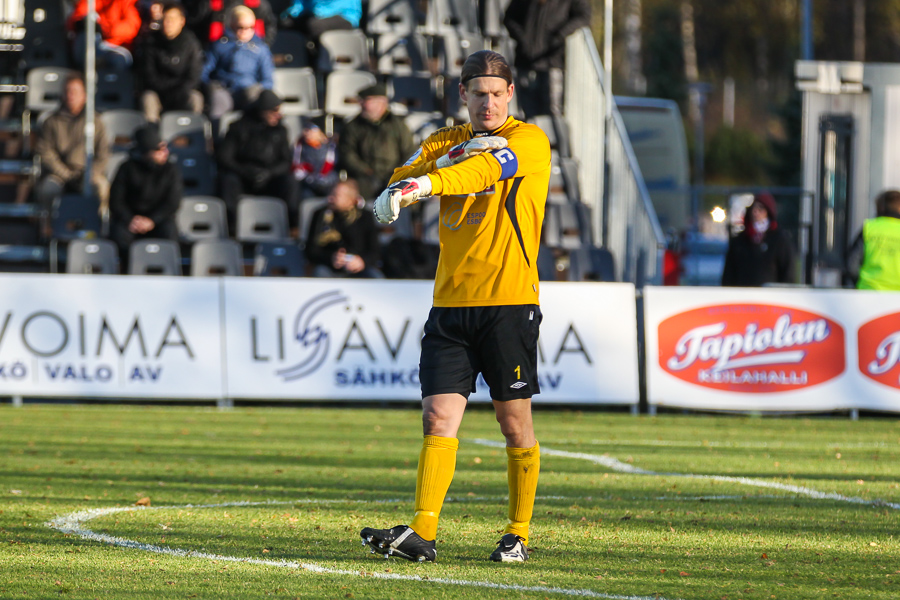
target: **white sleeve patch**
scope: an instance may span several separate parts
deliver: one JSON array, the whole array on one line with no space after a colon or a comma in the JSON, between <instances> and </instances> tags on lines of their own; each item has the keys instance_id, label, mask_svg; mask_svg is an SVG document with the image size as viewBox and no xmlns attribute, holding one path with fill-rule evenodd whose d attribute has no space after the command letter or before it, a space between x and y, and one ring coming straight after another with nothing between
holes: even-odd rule
<instances>
[{"instance_id":1,"label":"white sleeve patch","mask_svg":"<svg viewBox=\"0 0 900 600\"><path fill-rule=\"evenodd\" d=\"M415 153L405 162L403 166L408 166L412 164L414 162L421 156L422 152L422 147L419 147Z\"/></svg>"}]
</instances>

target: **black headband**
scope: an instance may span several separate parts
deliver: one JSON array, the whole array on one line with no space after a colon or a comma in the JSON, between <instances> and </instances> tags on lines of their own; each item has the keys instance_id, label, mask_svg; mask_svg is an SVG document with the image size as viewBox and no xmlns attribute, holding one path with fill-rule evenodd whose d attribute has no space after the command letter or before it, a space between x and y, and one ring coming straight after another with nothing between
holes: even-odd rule
<instances>
[{"instance_id":1,"label":"black headband","mask_svg":"<svg viewBox=\"0 0 900 600\"><path fill-rule=\"evenodd\" d=\"M494 77L503 79L509 85L513 84L511 80L504 76L495 74L483 73L469 76L463 79L462 79L461 83L464 85L473 79L477 78L488 77Z\"/></svg>"}]
</instances>

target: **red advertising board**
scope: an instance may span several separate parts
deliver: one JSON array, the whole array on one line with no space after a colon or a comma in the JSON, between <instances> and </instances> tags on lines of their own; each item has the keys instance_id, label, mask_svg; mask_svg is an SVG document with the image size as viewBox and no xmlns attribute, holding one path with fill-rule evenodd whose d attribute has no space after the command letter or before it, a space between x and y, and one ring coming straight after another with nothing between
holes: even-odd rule
<instances>
[{"instance_id":1,"label":"red advertising board","mask_svg":"<svg viewBox=\"0 0 900 600\"><path fill-rule=\"evenodd\" d=\"M869 321L861 326L858 331L858 364L860 372L865 376L879 383L900 390L900 312L886 315Z\"/></svg>"},{"instance_id":2,"label":"red advertising board","mask_svg":"<svg viewBox=\"0 0 900 600\"><path fill-rule=\"evenodd\" d=\"M794 307L759 303L724 303L688 310L671 316L661 321L658 327L658 361L662 370L681 380L704 388L754 394L800 390L824 383L841 375L846 368L844 328L826 316Z\"/></svg>"}]
</instances>

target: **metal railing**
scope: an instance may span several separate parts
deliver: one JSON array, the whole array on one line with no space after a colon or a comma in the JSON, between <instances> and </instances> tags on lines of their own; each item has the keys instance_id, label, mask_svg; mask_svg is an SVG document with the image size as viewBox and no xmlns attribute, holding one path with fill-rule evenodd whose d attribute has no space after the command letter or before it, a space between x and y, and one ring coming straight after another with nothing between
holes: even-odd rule
<instances>
[{"instance_id":1,"label":"metal railing","mask_svg":"<svg viewBox=\"0 0 900 600\"><path fill-rule=\"evenodd\" d=\"M603 86L604 70L590 29L584 28L568 36L566 44L565 114L570 130L571 155L579 162L579 181L583 200L592 210L594 240L614 254L616 280L632 282L639 286L646 284L662 285L663 258L666 242L620 115L613 105L611 122L607 124L605 118L606 96Z\"/></svg>"}]
</instances>

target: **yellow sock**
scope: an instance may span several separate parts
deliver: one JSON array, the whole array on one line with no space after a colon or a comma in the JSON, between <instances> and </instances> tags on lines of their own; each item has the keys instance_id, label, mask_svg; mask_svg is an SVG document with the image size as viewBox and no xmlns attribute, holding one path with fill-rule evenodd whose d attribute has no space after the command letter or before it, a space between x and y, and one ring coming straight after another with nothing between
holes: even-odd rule
<instances>
[{"instance_id":1,"label":"yellow sock","mask_svg":"<svg viewBox=\"0 0 900 600\"><path fill-rule=\"evenodd\" d=\"M507 447L508 463L509 509L509 523L503 533L512 533L524 539L527 546L530 521L532 517L540 467L540 449L537 442L534 447L526 449Z\"/></svg>"},{"instance_id":2,"label":"yellow sock","mask_svg":"<svg viewBox=\"0 0 900 600\"><path fill-rule=\"evenodd\" d=\"M419 458L415 502L415 515L410 527L425 540L435 540L439 515L447 492L451 483L455 470L457 449L459 445L458 439L434 436L425 436Z\"/></svg>"}]
</instances>

